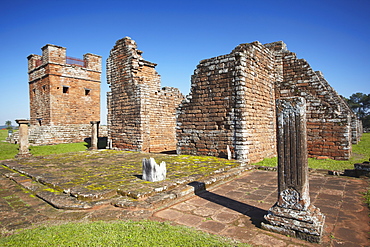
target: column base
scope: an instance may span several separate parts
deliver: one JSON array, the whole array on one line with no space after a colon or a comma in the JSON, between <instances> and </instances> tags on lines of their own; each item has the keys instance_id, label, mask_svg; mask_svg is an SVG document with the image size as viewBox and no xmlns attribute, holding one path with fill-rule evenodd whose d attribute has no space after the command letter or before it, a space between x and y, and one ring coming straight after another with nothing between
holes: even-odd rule
<instances>
[{"instance_id":1,"label":"column base","mask_svg":"<svg viewBox=\"0 0 370 247\"><path fill-rule=\"evenodd\" d=\"M267 223L262 223L261 227L266 230L282 234L287 235L315 243L320 243L322 235L323 228L325 220L325 216L320 212L320 210L313 205L311 205L305 210L300 210L285 208L275 205L267 212L269 213L263 217L267 220Z\"/></svg>"},{"instance_id":2,"label":"column base","mask_svg":"<svg viewBox=\"0 0 370 247\"><path fill-rule=\"evenodd\" d=\"M19 159L22 158L27 158L32 156L32 154L30 153L25 153L21 154L18 154L14 157Z\"/></svg>"}]
</instances>

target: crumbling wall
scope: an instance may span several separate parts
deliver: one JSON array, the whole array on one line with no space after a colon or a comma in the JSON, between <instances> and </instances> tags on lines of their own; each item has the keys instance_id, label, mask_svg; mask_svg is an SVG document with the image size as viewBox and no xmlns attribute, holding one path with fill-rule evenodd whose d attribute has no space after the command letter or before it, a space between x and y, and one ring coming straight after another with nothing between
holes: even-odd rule
<instances>
[{"instance_id":1,"label":"crumbling wall","mask_svg":"<svg viewBox=\"0 0 370 247\"><path fill-rule=\"evenodd\" d=\"M91 124L79 124L75 125L71 125L39 126L35 125L31 126L29 130L29 142L33 145L45 145L56 144L60 143L60 140L63 140L63 143L69 143L82 142L87 140L85 139L91 137ZM107 126L99 126L99 137L107 137Z\"/></svg>"},{"instance_id":2,"label":"crumbling wall","mask_svg":"<svg viewBox=\"0 0 370 247\"><path fill-rule=\"evenodd\" d=\"M135 41L128 37L125 38L118 40L113 48L107 61L107 81L110 86L111 91L107 93L108 103L108 141L113 148L151 152L158 152L174 150L176 149L175 127L176 123L176 109L179 103L183 100L183 96L177 88L160 88L160 77L155 70L156 64L144 60L141 55L142 51L138 50Z\"/></svg>"},{"instance_id":3,"label":"crumbling wall","mask_svg":"<svg viewBox=\"0 0 370 247\"><path fill-rule=\"evenodd\" d=\"M275 100L281 97L303 96L307 103L307 144L309 157L316 157L323 156L334 159L348 159L351 155L352 143L358 142L362 126L346 103L328 83L320 72L314 71L304 59L298 59L295 53L289 51L283 41L262 45L258 42L239 45L229 54L201 61L194 73L192 80L191 92L186 101L180 107L177 127L178 153L185 154L208 155L226 157L227 145L231 149L232 157L250 163L257 162L266 157L276 156L276 147Z\"/></svg>"},{"instance_id":4,"label":"crumbling wall","mask_svg":"<svg viewBox=\"0 0 370 247\"><path fill-rule=\"evenodd\" d=\"M364 133L362 122L354 113L352 116L351 114L351 126L352 140L352 144L358 144L362 136L363 131Z\"/></svg>"},{"instance_id":5,"label":"crumbling wall","mask_svg":"<svg viewBox=\"0 0 370 247\"><path fill-rule=\"evenodd\" d=\"M75 125L71 125L57 125L49 126L45 125L41 126L35 125L31 125L28 130L29 136L28 134L29 143L34 146L43 145L52 145L61 143L61 139L65 143L71 143L87 141L87 138L91 138L91 124L79 124ZM107 125L99 125L99 132L98 130L99 137L108 137L107 129ZM18 143L19 139L19 135L18 132L15 132L9 142L14 143Z\"/></svg>"},{"instance_id":6,"label":"crumbling wall","mask_svg":"<svg viewBox=\"0 0 370 247\"><path fill-rule=\"evenodd\" d=\"M229 54L201 61L192 77L191 91L186 101L180 106L177 125L178 153L183 154L206 155L227 157L227 146L229 146L233 158L247 162L256 162L261 160L265 157L271 157L276 155L275 123L274 82L274 58L268 49L258 42L254 42L250 44L244 44L237 47Z\"/></svg>"},{"instance_id":7,"label":"crumbling wall","mask_svg":"<svg viewBox=\"0 0 370 247\"><path fill-rule=\"evenodd\" d=\"M53 133L55 136L52 141L44 135L32 134L30 136L37 136L41 139L34 142L44 144L74 142L80 142L91 134L90 130L85 130L85 125L90 125L90 121L100 121L100 86L101 64L101 57L90 53L85 54L83 60L70 58L66 56L66 48L49 44L42 47L42 56L33 54L28 57L29 90L30 102L30 116L31 130L38 132L42 131L36 127L48 126L48 132ZM81 131L67 131L64 135L60 135L60 129L67 128L71 128L81 129Z\"/></svg>"},{"instance_id":8,"label":"crumbling wall","mask_svg":"<svg viewBox=\"0 0 370 247\"><path fill-rule=\"evenodd\" d=\"M307 103L307 129L308 153L309 157L314 157L323 156L334 159L343 160L347 159L351 156L352 142L352 137L357 135L351 132L352 127L351 123L355 116L346 103L329 84L324 78L321 72L313 70L306 60L297 58L296 54L287 50L286 45L281 41L268 44L264 44L275 54L275 68L280 80L276 80L276 88L275 92L276 98L295 96L301 96L305 98Z\"/></svg>"}]
</instances>

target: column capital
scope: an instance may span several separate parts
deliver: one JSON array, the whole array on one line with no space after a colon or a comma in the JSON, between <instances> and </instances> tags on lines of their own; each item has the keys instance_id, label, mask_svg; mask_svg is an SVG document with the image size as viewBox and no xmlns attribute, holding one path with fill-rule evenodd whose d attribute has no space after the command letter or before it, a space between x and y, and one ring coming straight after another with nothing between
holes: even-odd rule
<instances>
[{"instance_id":1,"label":"column capital","mask_svg":"<svg viewBox=\"0 0 370 247\"><path fill-rule=\"evenodd\" d=\"M18 125L23 124L29 124L30 122L30 120L24 119L19 119L15 120L17 124L20 124Z\"/></svg>"}]
</instances>

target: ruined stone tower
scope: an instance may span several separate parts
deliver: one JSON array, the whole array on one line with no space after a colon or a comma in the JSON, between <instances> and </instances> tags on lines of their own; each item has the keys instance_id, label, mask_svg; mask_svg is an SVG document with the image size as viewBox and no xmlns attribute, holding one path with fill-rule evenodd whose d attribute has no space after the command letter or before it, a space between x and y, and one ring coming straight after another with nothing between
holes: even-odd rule
<instances>
[{"instance_id":1,"label":"ruined stone tower","mask_svg":"<svg viewBox=\"0 0 370 247\"><path fill-rule=\"evenodd\" d=\"M191 91L186 101L180 106L177 125L178 154L207 155L225 157L229 146L233 158L249 163L258 162L264 158L276 156L276 139L275 100L281 97L299 96L305 98L307 105L307 141L309 158L322 156L339 160L348 159L351 155L352 143L356 143L359 139L361 130L361 124L345 102L328 83L320 72L314 71L304 59L298 59L294 53L287 50L285 43L281 41L263 45L258 42L243 44L239 45L229 54L200 61L192 77Z\"/></svg>"},{"instance_id":2,"label":"ruined stone tower","mask_svg":"<svg viewBox=\"0 0 370 247\"><path fill-rule=\"evenodd\" d=\"M101 68L101 57L93 54L85 54L83 60L69 57L66 56L66 48L49 44L42 47L42 55L33 55L28 56L29 89L30 101L31 141L35 144L51 144L69 142L80 142L85 138L90 136L90 121L100 121L100 90Z\"/></svg>"},{"instance_id":3,"label":"ruined stone tower","mask_svg":"<svg viewBox=\"0 0 370 247\"><path fill-rule=\"evenodd\" d=\"M338 160L345 160L350 158L352 151L352 143L357 143L361 135L361 123L343 99L328 83L320 71L314 71L306 60L297 58L296 54L288 50L285 43L281 41L264 45L271 50L275 57L276 84L275 91L276 98L297 96L304 97L307 103L307 147L309 157L316 157L323 156Z\"/></svg>"},{"instance_id":4,"label":"ruined stone tower","mask_svg":"<svg viewBox=\"0 0 370 247\"><path fill-rule=\"evenodd\" d=\"M156 64L144 60L141 55L142 51L138 50L135 41L128 37L118 40L113 48L107 61L107 81L110 86L111 91L107 93L108 105L108 141L111 147L126 150L130 150L150 152L159 152L176 150L176 137L175 133L176 121L176 109L179 104L183 100L183 96L177 88L168 87L160 88L160 77L155 69Z\"/></svg>"},{"instance_id":5,"label":"ruined stone tower","mask_svg":"<svg viewBox=\"0 0 370 247\"><path fill-rule=\"evenodd\" d=\"M177 135L178 141L178 153L182 154L205 155L226 157L228 145L232 154L232 158L251 163L261 160L261 157L271 157L276 156L276 144L275 131L274 58L269 50L257 41L235 49L232 53L201 61L194 73L192 80L191 91L187 101L181 105L178 121Z\"/></svg>"}]
</instances>

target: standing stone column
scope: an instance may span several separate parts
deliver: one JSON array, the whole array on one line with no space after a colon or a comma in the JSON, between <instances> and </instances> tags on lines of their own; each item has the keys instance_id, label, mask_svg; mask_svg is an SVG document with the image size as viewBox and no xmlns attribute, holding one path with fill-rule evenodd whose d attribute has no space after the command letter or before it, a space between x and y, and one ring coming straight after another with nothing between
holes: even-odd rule
<instances>
[{"instance_id":1,"label":"standing stone column","mask_svg":"<svg viewBox=\"0 0 370 247\"><path fill-rule=\"evenodd\" d=\"M29 151L28 131L28 126L30 122L31 121L23 119L19 119L15 121L19 124L19 151L17 155L14 157L19 158L23 158L32 156L32 155Z\"/></svg>"},{"instance_id":2,"label":"standing stone column","mask_svg":"<svg viewBox=\"0 0 370 247\"><path fill-rule=\"evenodd\" d=\"M92 125L91 140L91 145L90 149L93 150L99 149L98 148L98 133L100 121L90 121L91 125Z\"/></svg>"},{"instance_id":3,"label":"standing stone column","mask_svg":"<svg viewBox=\"0 0 370 247\"><path fill-rule=\"evenodd\" d=\"M283 234L292 236L312 242L320 242L324 223L325 217L320 210L310 203L308 175L307 146L306 119L306 104L304 98L300 97L291 97L285 98L277 99L276 103L277 115L277 135L278 157L278 197L277 201L265 217L268 223L262 223L262 228Z\"/></svg>"}]
</instances>

